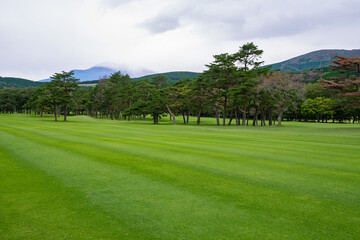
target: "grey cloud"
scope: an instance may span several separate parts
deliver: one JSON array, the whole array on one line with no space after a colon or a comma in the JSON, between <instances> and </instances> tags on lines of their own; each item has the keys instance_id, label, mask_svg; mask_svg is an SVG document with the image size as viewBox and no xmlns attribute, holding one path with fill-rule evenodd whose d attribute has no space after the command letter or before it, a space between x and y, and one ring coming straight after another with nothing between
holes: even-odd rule
<instances>
[{"instance_id":1,"label":"grey cloud","mask_svg":"<svg viewBox=\"0 0 360 240\"><path fill-rule=\"evenodd\" d=\"M152 33L156 34L165 32L176 29L181 26L180 25L178 18L176 16L172 16L160 15L156 17L148 20L138 25L139 27L144 28L151 32Z\"/></svg>"},{"instance_id":2,"label":"grey cloud","mask_svg":"<svg viewBox=\"0 0 360 240\"><path fill-rule=\"evenodd\" d=\"M192 4L189 2L182 12L182 18L183 22L190 24L204 34L220 36L224 39L231 40L239 40L253 38L266 38L292 36L316 29L328 26L339 26L356 22L360 22L358 11L360 7L360 1L348 0L343 2L332 0L321 2L314 2L309 0L299 1L282 1L246 0L242 1L234 0L226 0L210 1L200 0Z\"/></svg>"},{"instance_id":3,"label":"grey cloud","mask_svg":"<svg viewBox=\"0 0 360 240\"><path fill-rule=\"evenodd\" d=\"M114 0L67 0L59 1L37 0L0 0L0 51L4 57L0 61L0 74L21 72L33 72L36 77L42 72L49 72L44 78L56 71L94 65L101 61L125 62L161 71L172 64L178 68L188 69L210 61L212 54L218 51L227 51L238 42L254 41L268 47L263 49L271 57L276 56L283 59L305 51L323 48L357 48L359 36L358 29L360 18L358 11L360 4L359 0L233 0ZM146 34L138 28L146 29L150 34ZM155 42L151 34L158 34ZM160 34L169 31L175 34ZM196 51L192 58L188 57Z\"/></svg>"},{"instance_id":4,"label":"grey cloud","mask_svg":"<svg viewBox=\"0 0 360 240\"><path fill-rule=\"evenodd\" d=\"M134 2L136 0L102 0L102 3L106 5L107 7L111 8L115 8L119 6L130 2Z\"/></svg>"}]
</instances>

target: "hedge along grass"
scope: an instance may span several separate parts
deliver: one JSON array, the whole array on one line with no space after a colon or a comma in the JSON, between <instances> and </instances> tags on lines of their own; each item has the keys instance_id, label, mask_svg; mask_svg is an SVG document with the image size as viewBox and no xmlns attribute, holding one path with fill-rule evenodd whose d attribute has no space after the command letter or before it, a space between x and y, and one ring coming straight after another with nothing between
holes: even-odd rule
<instances>
[{"instance_id":1,"label":"hedge along grass","mask_svg":"<svg viewBox=\"0 0 360 240\"><path fill-rule=\"evenodd\" d=\"M173 126L166 118L157 126L148 121L121 121L101 120L83 116L70 117L68 122L54 122L51 116L43 118L25 115L0 115L0 239L357 239L360 233L360 126L352 124L328 124L285 122L283 127L221 127L213 126L215 119L203 119L204 125Z\"/></svg>"}]
</instances>

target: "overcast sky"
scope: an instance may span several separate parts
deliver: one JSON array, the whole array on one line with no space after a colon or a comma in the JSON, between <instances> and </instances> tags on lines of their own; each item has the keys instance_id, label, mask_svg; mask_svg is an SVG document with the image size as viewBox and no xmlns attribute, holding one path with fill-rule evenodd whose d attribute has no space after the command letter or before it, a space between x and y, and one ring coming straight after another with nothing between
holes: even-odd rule
<instances>
[{"instance_id":1,"label":"overcast sky","mask_svg":"<svg viewBox=\"0 0 360 240\"><path fill-rule=\"evenodd\" d=\"M149 71L157 72L178 71L195 71L200 72L205 69L204 65L212 61L212 55L228 52L234 54L242 44L252 41L264 51L263 58L266 64L278 62L312 51L322 49L360 49L360 0L166 0L0 0L0 76L10 76L38 80L46 78L56 72L78 69L86 69L96 65L114 66L139 74Z\"/></svg>"}]
</instances>

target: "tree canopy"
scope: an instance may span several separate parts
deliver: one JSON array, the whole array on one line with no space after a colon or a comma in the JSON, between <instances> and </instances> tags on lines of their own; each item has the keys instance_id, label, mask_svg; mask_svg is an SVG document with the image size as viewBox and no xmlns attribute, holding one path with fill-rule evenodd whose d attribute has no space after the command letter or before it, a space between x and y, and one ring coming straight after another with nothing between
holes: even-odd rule
<instances>
[{"instance_id":1,"label":"tree canopy","mask_svg":"<svg viewBox=\"0 0 360 240\"><path fill-rule=\"evenodd\" d=\"M237 52L214 55L213 61L205 65L207 69L195 79L183 79L174 83L169 81L165 75L155 75L148 79L131 79L129 75L124 75L118 72L101 79L95 87L88 89L78 87L78 79L74 78L73 72L67 72L55 73L51 78L51 82L42 84L39 88L19 89L4 88L0 90L0 112L5 113L23 112L39 114L47 113L54 114L55 121L63 114L65 122L68 114L85 114L98 118L122 119L127 120L152 118L155 125L166 116L176 124L176 119L181 116L184 124L188 124L191 116L196 116L196 124L201 124L201 117L215 117L218 125L248 125L251 119L254 126L274 125L277 118L277 125L281 125L283 119L303 121L334 121L342 122L351 120L355 122L359 120L360 112L359 92L360 78L360 58L346 58L339 56L333 61L331 77L318 83L310 83L302 78L302 74L283 73L269 70L270 67L262 67L261 56L263 52L253 43L247 43L239 47Z\"/></svg>"}]
</instances>

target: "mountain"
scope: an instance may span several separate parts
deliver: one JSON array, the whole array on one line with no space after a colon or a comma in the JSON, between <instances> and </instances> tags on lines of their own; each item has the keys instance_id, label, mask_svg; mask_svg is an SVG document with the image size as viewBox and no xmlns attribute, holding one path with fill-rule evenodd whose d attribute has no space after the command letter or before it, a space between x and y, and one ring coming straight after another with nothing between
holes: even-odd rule
<instances>
[{"instance_id":1,"label":"mountain","mask_svg":"<svg viewBox=\"0 0 360 240\"><path fill-rule=\"evenodd\" d=\"M80 82L84 81L88 81L97 80L102 77L107 76L118 71L114 69L106 67L101 67L97 66L89 69L83 70L73 70L74 72L74 77L81 80L80 81ZM39 82L49 82L51 81L50 77L49 79L40 80Z\"/></svg>"},{"instance_id":2,"label":"mountain","mask_svg":"<svg viewBox=\"0 0 360 240\"><path fill-rule=\"evenodd\" d=\"M179 80L188 78L193 79L197 78L200 74L201 73L181 71L183 72L170 72L162 73L147 75L138 78L134 78L134 80L149 79L149 80L153 77L155 76L162 75L166 76L168 80L169 83L174 82L179 81Z\"/></svg>"},{"instance_id":3,"label":"mountain","mask_svg":"<svg viewBox=\"0 0 360 240\"><path fill-rule=\"evenodd\" d=\"M283 72L299 72L312 69L316 69L325 67L329 66L329 65L334 58L334 55L337 55L347 57L356 57L354 56L360 57L360 49L352 50L341 50L336 49L332 50L320 50L312 52L296 57L290 59L285 61L273 64L266 66L272 66L271 70L279 70Z\"/></svg>"},{"instance_id":4,"label":"mountain","mask_svg":"<svg viewBox=\"0 0 360 240\"><path fill-rule=\"evenodd\" d=\"M8 87L9 88L18 88L35 87L39 87L42 83L29 80L20 78L6 77L0 77L0 89Z\"/></svg>"},{"instance_id":5,"label":"mountain","mask_svg":"<svg viewBox=\"0 0 360 240\"><path fill-rule=\"evenodd\" d=\"M74 77L81 80L80 81L80 82L89 81L95 81L105 76L109 76L114 73L119 71L123 74L128 74L132 77L137 77L146 74L154 73L152 71L145 69L133 68L125 66L117 66L113 65L109 66L105 65L106 66L97 66L84 70L71 70L74 71ZM48 79L41 80L38 82L50 82L51 80L49 77Z\"/></svg>"},{"instance_id":6,"label":"mountain","mask_svg":"<svg viewBox=\"0 0 360 240\"><path fill-rule=\"evenodd\" d=\"M279 63L271 64L273 70L278 70L285 72L300 72L312 69L316 69L326 67L330 64L332 59L334 59L333 55L338 55L348 57L352 57L356 56L360 57L360 49L352 50L343 50L336 49L332 50L320 50L312 52L299 56L290 59ZM194 79L200 75L200 73L183 71L181 72L174 72L160 73L145 75L151 73L151 71L144 69L138 69L132 70L128 67L124 66L118 66L116 67L108 65L102 66L97 66L84 70L74 70L74 77L80 79L80 82L89 81L94 81L98 80L102 77L111 75L113 73L117 72L119 68L124 69L129 69L131 70L121 70L121 74L129 74L134 80L147 78L150 79L157 75L163 74L167 77L169 82L175 82L181 79L188 78ZM45 79L38 82L47 82L51 81L51 79Z\"/></svg>"}]
</instances>

